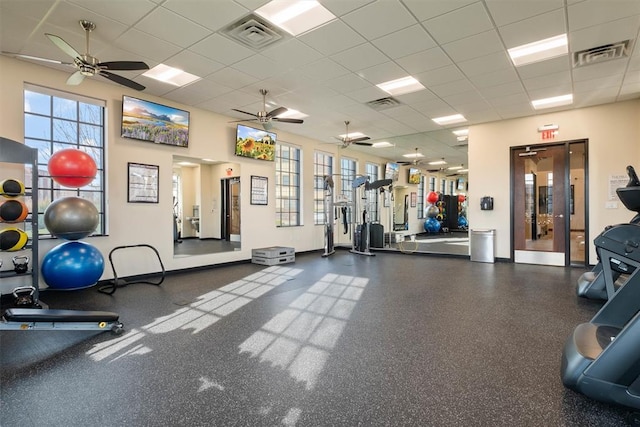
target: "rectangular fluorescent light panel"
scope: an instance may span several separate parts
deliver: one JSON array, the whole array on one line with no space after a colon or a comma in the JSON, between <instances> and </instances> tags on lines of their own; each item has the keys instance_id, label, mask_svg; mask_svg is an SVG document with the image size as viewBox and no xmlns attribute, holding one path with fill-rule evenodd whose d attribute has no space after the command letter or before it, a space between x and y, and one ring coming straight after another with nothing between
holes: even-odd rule
<instances>
[{"instance_id":1,"label":"rectangular fluorescent light panel","mask_svg":"<svg viewBox=\"0 0 640 427\"><path fill-rule=\"evenodd\" d=\"M442 160L437 160L439 161L432 161L427 164L431 165L441 165L446 164L446 161Z\"/></svg>"},{"instance_id":2,"label":"rectangular fluorescent light panel","mask_svg":"<svg viewBox=\"0 0 640 427\"><path fill-rule=\"evenodd\" d=\"M350 139L354 139L362 137L364 137L368 136L360 132L351 132L351 133L339 135L339 138L344 139L345 139L348 137Z\"/></svg>"},{"instance_id":3,"label":"rectangular fluorescent light panel","mask_svg":"<svg viewBox=\"0 0 640 427\"><path fill-rule=\"evenodd\" d=\"M571 94L564 95L553 97L535 100L534 99L531 103L535 110L549 108L560 106L572 104L573 100L573 95Z\"/></svg>"},{"instance_id":4,"label":"rectangular fluorescent light panel","mask_svg":"<svg viewBox=\"0 0 640 427\"><path fill-rule=\"evenodd\" d=\"M308 115L293 109L287 109L287 111L277 116L279 118L291 118L302 119L308 117Z\"/></svg>"},{"instance_id":5,"label":"rectangular fluorescent light panel","mask_svg":"<svg viewBox=\"0 0 640 427\"><path fill-rule=\"evenodd\" d=\"M452 133L459 137L464 136L468 136L469 130L468 128L464 129L461 129L452 131Z\"/></svg>"},{"instance_id":6,"label":"rectangular fluorescent light panel","mask_svg":"<svg viewBox=\"0 0 640 427\"><path fill-rule=\"evenodd\" d=\"M412 77L408 76L403 78L385 82L377 85L376 86L388 93L395 96L419 91L426 89L419 81Z\"/></svg>"},{"instance_id":7,"label":"rectangular fluorescent light panel","mask_svg":"<svg viewBox=\"0 0 640 427\"><path fill-rule=\"evenodd\" d=\"M465 117L463 115L459 114L455 114L455 115L446 116L432 119L434 122L440 125L445 125L458 123L465 122L467 121Z\"/></svg>"},{"instance_id":8,"label":"rectangular fluorescent light panel","mask_svg":"<svg viewBox=\"0 0 640 427\"><path fill-rule=\"evenodd\" d=\"M386 141L380 141L382 142L377 142L372 144L372 147L375 148L382 148L391 147L394 145Z\"/></svg>"},{"instance_id":9,"label":"rectangular fluorescent light panel","mask_svg":"<svg viewBox=\"0 0 640 427\"><path fill-rule=\"evenodd\" d=\"M451 166L453 167L448 167L447 170L460 170L464 167L462 166Z\"/></svg>"},{"instance_id":10,"label":"rectangular fluorescent light panel","mask_svg":"<svg viewBox=\"0 0 640 427\"><path fill-rule=\"evenodd\" d=\"M413 153L403 154L403 157L407 158L411 158L415 159L424 157L425 156L421 153L417 152L418 153Z\"/></svg>"},{"instance_id":11,"label":"rectangular fluorescent light panel","mask_svg":"<svg viewBox=\"0 0 640 427\"><path fill-rule=\"evenodd\" d=\"M516 67L553 58L568 54L568 43L566 33L556 36L531 43L508 49L509 56Z\"/></svg>"},{"instance_id":12,"label":"rectangular fluorescent light panel","mask_svg":"<svg viewBox=\"0 0 640 427\"><path fill-rule=\"evenodd\" d=\"M306 0L302 1L294 0L273 0L256 10L255 13L271 22L292 35L296 36L336 19L335 15L325 8L317 0Z\"/></svg>"},{"instance_id":13,"label":"rectangular fluorescent light panel","mask_svg":"<svg viewBox=\"0 0 640 427\"><path fill-rule=\"evenodd\" d=\"M142 74L142 75L162 82L171 84L175 86L184 86L200 79L201 77L185 72L179 69L168 66L163 64L159 64L151 69Z\"/></svg>"}]
</instances>

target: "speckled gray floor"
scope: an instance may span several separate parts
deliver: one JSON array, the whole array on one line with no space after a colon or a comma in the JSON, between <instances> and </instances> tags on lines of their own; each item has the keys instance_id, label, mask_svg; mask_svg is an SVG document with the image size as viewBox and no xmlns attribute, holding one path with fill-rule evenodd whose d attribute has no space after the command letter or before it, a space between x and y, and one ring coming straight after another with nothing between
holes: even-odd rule
<instances>
[{"instance_id":1,"label":"speckled gray floor","mask_svg":"<svg viewBox=\"0 0 640 427\"><path fill-rule=\"evenodd\" d=\"M624 426L627 410L595 402L564 388L559 377L562 344L577 324L590 319L601 304L575 297L574 285L583 270L498 263L474 263L464 259L384 252L370 258L339 250L332 257L322 258L319 253L297 254L295 263L274 267L242 264L167 277L162 286L134 285L119 289L111 298L92 289L68 293L43 292L43 299L53 308L117 310L128 332L119 337L104 333L53 331L0 332L1 394L0 423L4 426L277 426Z\"/></svg>"}]
</instances>

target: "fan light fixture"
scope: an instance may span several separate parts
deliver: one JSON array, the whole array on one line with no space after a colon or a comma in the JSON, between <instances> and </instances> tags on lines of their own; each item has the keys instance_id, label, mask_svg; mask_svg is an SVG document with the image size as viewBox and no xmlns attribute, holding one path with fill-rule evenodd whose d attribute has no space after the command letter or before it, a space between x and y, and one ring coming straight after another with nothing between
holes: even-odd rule
<instances>
[{"instance_id":1,"label":"fan light fixture","mask_svg":"<svg viewBox=\"0 0 640 427\"><path fill-rule=\"evenodd\" d=\"M568 42L566 33L509 49L508 50L509 56L516 67L557 57L568 54Z\"/></svg>"},{"instance_id":2,"label":"fan light fixture","mask_svg":"<svg viewBox=\"0 0 640 427\"><path fill-rule=\"evenodd\" d=\"M256 10L255 13L271 22L296 37L301 34L335 19L335 15L325 8L317 0L291 1L273 0Z\"/></svg>"}]
</instances>

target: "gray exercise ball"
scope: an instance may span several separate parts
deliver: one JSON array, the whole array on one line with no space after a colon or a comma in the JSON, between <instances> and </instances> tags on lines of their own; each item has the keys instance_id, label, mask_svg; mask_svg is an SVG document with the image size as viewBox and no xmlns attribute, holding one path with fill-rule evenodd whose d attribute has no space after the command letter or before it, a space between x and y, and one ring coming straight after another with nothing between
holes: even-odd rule
<instances>
[{"instance_id":1,"label":"gray exercise ball","mask_svg":"<svg viewBox=\"0 0 640 427\"><path fill-rule=\"evenodd\" d=\"M439 213L440 212L438 207L434 205L429 205L426 210L426 214L427 218L435 218Z\"/></svg>"},{"instance_id":2,"label":"gray exercise ball","mask_svg":"<svg viewBox=\"0 0 640 427\"><path fill-rule=\"evenodd\" d=\"M44 219L45 225L52 235L65 240L79 240L93 233L99 224L99 214L96 208L91 201L77 197L65 197L54 201L47 207L44 213Z\"/></svg>"}]
</instances>

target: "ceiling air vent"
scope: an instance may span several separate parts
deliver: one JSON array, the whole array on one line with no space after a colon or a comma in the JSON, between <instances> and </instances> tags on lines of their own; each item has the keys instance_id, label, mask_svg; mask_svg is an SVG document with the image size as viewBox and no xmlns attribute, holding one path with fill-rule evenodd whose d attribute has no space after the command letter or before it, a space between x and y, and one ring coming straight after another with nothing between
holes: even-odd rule
<instances>
[{"instance_id":1,"label":"ceiling air vent","mask_svg":"<svg viewBox=\"0 0 640 427\"><path fill-rule=\"evenodd\" d=\"M270 26L262 19L254 15L248 15L224 28L221 32L228 37L246 46L255 50L260 50L284 38L284 34Z\"/></svg>"},{"instance_id":2,"label":"ceiling air vent","mask_svg":"<svg viewBox=\"0 0 640 427\"><path fill-rule=\"evenodd\" d=\"M396 99L392 97L383 98L367 102L366 105L377 111L380 111L393 108L402 104Z\"/></svg>"},{"instance_id":3,"label":"ceiling air vent","mask_svg":"<svg viewBox=\"0 0 640 427\"><path fill-rule=\"evenodd\" d=\"M632 48L630 40L626 40L624 41L618 42L601 46L580 51L573 53L573 66L576 68L616 59L628 57Z\"/></svg>"}]
</instances>

